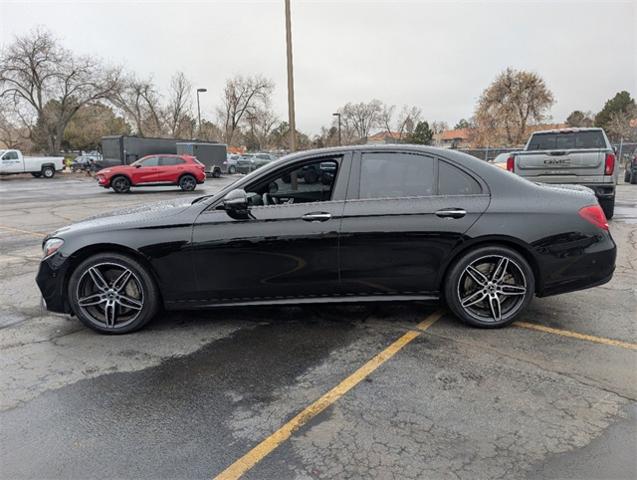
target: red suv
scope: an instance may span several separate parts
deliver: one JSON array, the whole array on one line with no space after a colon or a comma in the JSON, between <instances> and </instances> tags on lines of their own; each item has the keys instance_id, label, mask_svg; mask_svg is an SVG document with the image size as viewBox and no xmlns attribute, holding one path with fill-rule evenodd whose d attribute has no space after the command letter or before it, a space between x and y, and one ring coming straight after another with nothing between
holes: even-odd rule
<instances>
[{"instance_id":1,"label":"red suv","mask_svg":"<svg viewBox=\"0 0 637 480\"><path fill-rule=\"evenodd\" d=\"M177 185L184 191L191 191L195 189L197 184L205 183L205 166L192 156L186 155L150 155L142 158L129 165L123 165L106 168L97 172L96 176L99 185L105 188L111 188L118 193L124 193L129 191L131 186L156 186Z\"/></svg>"}]
</instances>

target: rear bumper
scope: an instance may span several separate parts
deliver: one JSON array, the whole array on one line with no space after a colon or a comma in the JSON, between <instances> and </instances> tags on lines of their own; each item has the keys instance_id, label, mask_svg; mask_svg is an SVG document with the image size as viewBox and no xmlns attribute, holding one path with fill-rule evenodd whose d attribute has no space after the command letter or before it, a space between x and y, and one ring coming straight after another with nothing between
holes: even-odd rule
<instances>
[{"instance_id":1,"label":"rear bumper","mask_svg":"<svg viewBox=\"0 0 637 480\"><path fill-rule=\"evenodd\" d=\"M616 188L615 184L581 184L587 187L594 191L595 194L598 199L611 199L615 197L615 188Z\"/></svg>"},{"instance_id":2,"label":"rear bumper","mask_svg":"<svg viewBox=\"0 0 637 480\"><path fill-rule=\"evenodd\" d=\"M609 232L603 232L599 236L586 240L582 239L572 242L570 247L564 245L557 250L543 252L542 269L544 273L542 280L538 286L537 296L542 297L571 292L590 288L604 284L611 280L614 272L617 252L616 245Z\"/></svg>"}]
</instances>

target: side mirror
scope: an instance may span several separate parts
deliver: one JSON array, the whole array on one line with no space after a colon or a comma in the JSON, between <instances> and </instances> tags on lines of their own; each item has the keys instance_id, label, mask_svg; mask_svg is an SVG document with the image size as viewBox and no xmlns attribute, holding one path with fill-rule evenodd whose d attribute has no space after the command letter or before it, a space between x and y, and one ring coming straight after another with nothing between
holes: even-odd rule
<instances>
[{"instance_id":1,"label":"side mirror","mask_svg":"<svg viewBox=\"0 0 637 480\"><path fill-rule=\"evenodd\" d=\"M247 193L242 189L234 189L226 195L223 201L223 205L226 212L230 217L239 220L245 220L249 218L249 211Z\"/></svg>"},{"instance_id":2,"label":"side mirror","mask_svg":"<svg viewBox=\"0 0 637 480\"><path fill-rule=\"evenodd\" d=\"M141 164L137 164L136 163L135 168L140 168L143 166Z\"/></svg>"}]
</instances>

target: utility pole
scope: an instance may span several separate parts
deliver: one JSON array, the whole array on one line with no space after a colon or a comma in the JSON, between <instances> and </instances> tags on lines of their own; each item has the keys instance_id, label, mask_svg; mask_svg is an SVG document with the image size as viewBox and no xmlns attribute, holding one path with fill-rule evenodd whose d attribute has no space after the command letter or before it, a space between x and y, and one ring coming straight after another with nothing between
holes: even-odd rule
<instances>
[{"instance_id":1,"label":"utility pole","mask_svg":"<svg viewBox=\"0 0 637 480\"><path fill-rule=\"evenodd\" d=\"M292 46L291 23L290 0L285 0L285 16L286 36L287 58L287 73L288 95L288 107L290 135L290 151L292 152L296 151L296 135L295 116L294 93L293 66Z\"/></svg>"},{"instance_id":2,"label":"utility pole","mask_svg":"<svg viewBox=\"0 0 637 480\"><path fill-rule=\"evenodd\" d=\"M341 113L336 112L338 113L333 113L333 116L336 116L338 119L338 145L340 146L342 145L341 126Z\"/></svg>"},{"instance_id":3,"label":"utility pole","mask_svg":"<svg viewBox=\"0 0 637 480\"><path fill-rule=\"evenodd\" d=\"M198 137L202 136L201 135L201 120L200 103L199 94L207 92L207 88L199 88L196 90L197 98L198 120L199 126Z\"/></svg>"}]
</instances>

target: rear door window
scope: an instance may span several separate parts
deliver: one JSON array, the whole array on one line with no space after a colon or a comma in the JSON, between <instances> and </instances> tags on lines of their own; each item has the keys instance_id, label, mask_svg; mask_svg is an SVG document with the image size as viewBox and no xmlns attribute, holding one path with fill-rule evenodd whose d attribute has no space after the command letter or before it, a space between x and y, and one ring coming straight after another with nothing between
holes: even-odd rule
<instances>
[{"instance_id":1,"label":"rear door window","mask_svg":"<svg viewBox=\"0 0 637 480\"><path fill-rule=\"evenodd\" d=\"M429 196L434 194L434 158L417 154L393 152L383 152L381 153L364 153L361 158L359 196L362 199L385 198L394 198L416 196Z\"/></svg>"},{"instance_id":2,"label":"rear door window","mask_svg":"<svg viewBox=\"0 0 637 480\"><path fill-rule=\"evenodd\" d=\"M186 162L182 159L178 157L160 157L160 160L159 165L164 166L172 166L179 165L184 163Z\"/></svg>"},{"instance_id":3,"label":"rear door window","mask_svg":"<svg viewBox=\"0 0 637 480\"><path fill-rule=\"evenodd\" d=\"M438 182L438 193L441 195L474 195L483 193L479 183L471 176L458 168L443 161L439 161Z\"/></svg>"}]
</instances>

